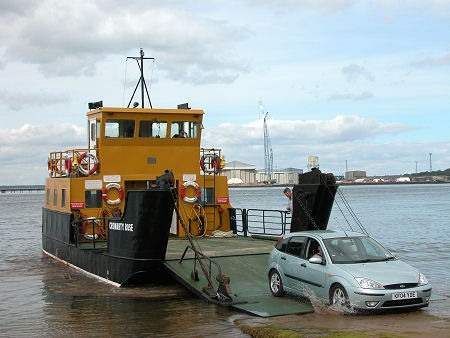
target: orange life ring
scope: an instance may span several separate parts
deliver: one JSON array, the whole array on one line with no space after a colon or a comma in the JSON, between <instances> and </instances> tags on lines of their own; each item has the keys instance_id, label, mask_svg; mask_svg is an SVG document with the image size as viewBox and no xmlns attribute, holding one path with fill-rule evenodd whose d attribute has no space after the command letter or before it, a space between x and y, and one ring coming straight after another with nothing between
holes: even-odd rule
<instances>
[{"instance_id":1,"label":"orange life ring","mask_svg":"<svg viewBox=\"0 0 450 338\"><path fill-rule=\"evenodd\" d=\"M212 173L213 173L217 174L220 170L221 169L219 156L215 154L207 154L203 156L202 156L200 160L200 166L203 172ZM211 158L209 162L205 162L207 158Z\"/></svg>"},{"instance_id":2,"label":"orange life ring","mask_svg":"<svg viewBox=\"0 0 450 338\"><path fill-rule=\"evenodd\" d=\"M102 197L105 202L110 205L115 205L120 204L124 197L124 191L121 185L117 183L109 183L103 188L102 193ZM113 188L117 189L119 193L119 197L117 199L113 200L108 199L108 198L107 194L109 189L111 189Z\"/></svg>"},{"instance_id":3,"label":"orange life ring","mask_svg":"<svg viewBox=\"0 0 450 338\"><path fill-rule=\"evenodd\" d=\"M78 163L79 163L78 168L79 172L85 176L88 176L93 174L98 170L99 166L99 162L96 156L90 153L84 152L86 153L81 154L77 159ZM88 172L88 169L83 168L82 162L81 161L86 158L87 157L88 157L92 159L94 163L93 167Z\"/></svg>"},{"instance_id":4,"label":"orange life ring","mask_svg":"<svg viewBox=\"0 0 450 338\"><path fill-rule=\"evenodd\" d=\"M101 229L101 225L99 224L99 220L94 217L89 217L91 218L86 218L85 221L82 222L82 226L81 229L82 233L85 238L90 240L94 239L98 239L98 238L102 231ZM96 229L94 234L87 234L86 231L87 226L89 221L91 221L97 224L98 225L93 227L96 228Z\"/></svg>"},{"instance_id":5,"label":"orange life ring","mask_svg":"<svg viewBox=\"0 0 450 338\"><path fill-rule=\"evenodd\" d=\"M199 186L196 182L192 181L186 181L180 188L180 195L183 199L184 201L189 203L193 203L197 201L201 194L201 191ZM192 197L187 197L185 193L185 189L190 186L193 186L196 191L195 195Z\"/></svg>"}]
</instances>

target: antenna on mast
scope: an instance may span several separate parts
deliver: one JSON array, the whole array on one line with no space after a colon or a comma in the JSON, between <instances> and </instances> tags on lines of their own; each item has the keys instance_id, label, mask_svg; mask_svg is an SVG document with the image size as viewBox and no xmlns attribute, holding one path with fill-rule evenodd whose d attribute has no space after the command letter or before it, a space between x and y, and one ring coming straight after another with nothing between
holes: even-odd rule
<instances>
[{"instance_id":1,"label":"antenna on mast","mask_svg":"<svg viewBox=\"0 0 450 338\"><path fill-rule=\"evenodd\" d=\"M144 87L149 103L151 109L153 107L152 106L149 94L146 83L144 77L144 60L148 60L149 59L154 60L154 58L145 58L144 56L144 52L142 48L140 48L140 56L138 57L127 57L127 59L132 59L136 60L137 63L140 70L140 78L135 88L131 98L128 104L127 108L129 108L133 99L134 96L139 86L140 83L141 86L141 108L144 108Z\"/></svg>"}]
</instances>

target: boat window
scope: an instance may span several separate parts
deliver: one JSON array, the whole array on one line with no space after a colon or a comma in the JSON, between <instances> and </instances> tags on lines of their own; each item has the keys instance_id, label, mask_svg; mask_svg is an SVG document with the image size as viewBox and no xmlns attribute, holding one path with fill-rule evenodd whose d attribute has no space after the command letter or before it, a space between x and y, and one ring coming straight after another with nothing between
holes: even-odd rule
<instances>
[{"instance_id":1,"label":"boat window","mask_svg":"<svg viewBox=\"0 0 450 338\"><path fill-rule=\"evenodd\" d=\"M57 206L57 189L54 189L54 196L53 198L54 206Z\"/></svg>"},{"instance_id":2,"label":"boat window","mask_svg":"<svg viewBox=\"0 0 450 338\"><path fill-rule=\"evenodd\" d=\"M100 122L98 119L96 122L96 137L99 138L100 138Z\"/></svg>"},{"instance_id":3,"label":"boat window","mask_svg":"<svg viewBox=\"0 0 450 338\"><path fill-rule=\"evenodd\" d=\"M176 122L172 122L171 129L171 137L174 138L197 138L197 134L198 124L197 122L187 121L178 121Z\"/></svg>"},{"instance_id":4,"label":"boat window","mask_svg":"<svg viewBox=\"0 0 450 338\"><path fill-rule=\"evenodd\" d=\"M167 134L167 122L165 121L140 121L139 126L139 137L148 138L165 138Z\"/></svg>"},{"instance_id":5,"label":"boat window","mask_svg":"<svg viewBox=\"0 0 450 338\"><path fill-rule=\"evenodd\" d=\"M105 137L112 138L133 138L135 129L135 120L109 119L107 119L105 123Z\"/></svg>"},{"instance_id":6,"label":"boat window","mask_svg":"<svg viewBox=\"0 0 450 338\"><path fill-rule=\"evenodd\" d=\"M61 207L64 208L65 208L65 203L66 193L66 189L62 189L61 202Z\"/></svg>"},{"instance_id":7,"label":"boat window","mask_svg":"<svg viewBox=\"0 0 450 338\"><path fill-rule=\"evenodd\" d=\"M96 126L93 122L90 126L90 135L91 141L95 142L96 138L96 134L95 127Z\"/></svg>"},{"instance_id":8,"label":"boat window","mask_svg":"<svg viewBox=\"0 0 450 338\"><path fill-rule=\"evenodd\" d=\"M303 258L303 253L307 238L308 237L300 236L295 236L297 237L292 237L288 244L286 249L286 253L299 257Z\"/></svg>"},{"instance_id":9,"label":"boat window","mask_svg":"<svg viewBox=\"0 0 450 338\"><path fill-rule=\"evenodd\" d=\"M102 206L102 190L86 190L85 193L85 202L86 208L101 208Z\"/></svg>"},{"instance_id":10,"label":"boat window","mask_svg":"<svg viewBox=\"0 0 450 338\"><path fill-rule=\"evenodd\" d=\"M215 195L214 188L201 188L200 201L203 205L213 205L215 204L215 200L214 199Z\"/></svg>"},{"instance_id":11,"label":"boat window","mask_svg":"<svg viewBox=\"0 0 450 338\"><path fill-rule=\"evenodd\" d=\"M50 191L51 190L47 189L47 205L51 204L50 203Z\"/></svg>"}]
</instances>

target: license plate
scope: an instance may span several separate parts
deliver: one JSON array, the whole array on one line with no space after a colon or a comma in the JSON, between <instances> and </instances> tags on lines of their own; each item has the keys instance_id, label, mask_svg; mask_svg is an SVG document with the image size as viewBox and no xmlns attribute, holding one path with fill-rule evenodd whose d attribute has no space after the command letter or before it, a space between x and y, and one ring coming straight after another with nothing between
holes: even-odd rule
<instances>
[{"instance_id":1,"label":"license plate","mask_svg":"<svg viewBox=\"0 0 450 338\"><path fill-rule=\"evenodd\" d=\"M408 299L417 298L417 291L413 291L415 292L405 292L393 293L392 296L392 300L401 300Z\"/></svg>"}]
</instances>

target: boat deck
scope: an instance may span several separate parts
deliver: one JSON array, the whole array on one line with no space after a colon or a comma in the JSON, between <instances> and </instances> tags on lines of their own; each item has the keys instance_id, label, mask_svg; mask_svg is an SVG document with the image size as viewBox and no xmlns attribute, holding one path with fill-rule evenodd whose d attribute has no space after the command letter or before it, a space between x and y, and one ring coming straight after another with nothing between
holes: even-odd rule
<instances>
[{"instance_id":1,"label":"boat deck","mask_svg":"<svg viewBox=\"0 0 450 338\"><path fill-rule=\"evenodd\" d=\"M230 285L232 292L233 308L254 314L262 317L313 312L313 307L309 302L288 296L282 297L274 297L270 292L268 284L267 269L268 258L275 242L271 240L258 239L245 237L235 237L231 238L200 238L195 240L197 246L204 254L213 259L220 265L223 275L230 277ZM193 250L188 250L182 262L179 261L185 249L190 244L186 239L170 239L164 264L171 274L186 287L199 296L207 300L212 300L201 289L208 284L198 263L196 265L199 281L195 281L190 277L194 267ZM216 269L213 264L212 270Z\"/></svg>"}]
</instances>

